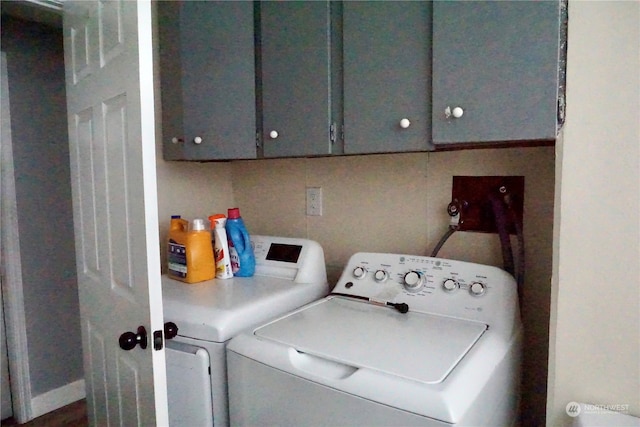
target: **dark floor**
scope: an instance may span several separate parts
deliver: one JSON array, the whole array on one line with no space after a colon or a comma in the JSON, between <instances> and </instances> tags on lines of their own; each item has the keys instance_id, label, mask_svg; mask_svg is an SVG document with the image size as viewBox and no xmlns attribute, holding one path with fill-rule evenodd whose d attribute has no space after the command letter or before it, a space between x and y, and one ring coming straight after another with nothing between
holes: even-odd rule
<instances>
[{"instance_id":1,"label":"dark floor","mask_svg":"<svg viewBox=\"0 0 640 427\"><path fill-rule=\"evenodd\" d=\"M39 427L87 427L88 423L86 405L86 401L83 399L52 412L48 413L29 422L24 424L18 424L12 417L1 422L1 427L10 426Z\"/></svg>"}]
</instances>

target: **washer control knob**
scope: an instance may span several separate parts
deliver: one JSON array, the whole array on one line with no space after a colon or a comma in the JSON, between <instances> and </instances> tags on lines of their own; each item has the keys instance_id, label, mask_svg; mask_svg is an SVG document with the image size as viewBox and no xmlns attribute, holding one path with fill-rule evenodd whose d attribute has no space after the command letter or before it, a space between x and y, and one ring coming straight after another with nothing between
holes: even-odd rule
<instances>
[{"instance_id":1,"label":"washer control knob","mask_svg":"<svg viewBox=\"0 0 640 427\"><path fill-rule=\"evenodd\" d=\"M357 279L363 279L366 275L366 269L363 267L359 266L353 269L353 276Z\"/></svg>"},{"instance_id":2,"label":"washer control knob","mask_svg":"<svg viewBox=\"0 0 640 427\"><path fill-rule=\"evenodd\" d=\"M453 279L449 278L444 281L442 286L444 290L448 292L452 292L458 289L459 285L457 281Z\"/></svg>"},{"instance_id":3,"label":"washer control knob","mask_svg":"<svg viewBox=\"0 0 640 427\"><path fill-rule=\"evenodd\" d=\"M419 291L422 287L424 283L423 275L417 271L410 271L404 275L404 285L405 289L411 292L415 292Z\"/></svg>"},{"instance_id":4,"label":"washer control knob","mask_svg":"<svg viewBox=\"0 0 640 427\"><path fill-rule=\"evenodd\" d=\"M374 278L376 282L383 282L387 280L388 276L388 275L387 271L383 270L377 270L374 274Z\"/></svg>"},{"instance_id":5,"label":"washer control knob","mask_svg":"<svg viewBox=\"0 0 640 427\"><path fill-rule=\"evenodd\" d=\"M473 282L469 288L471 294L475 296L479 296L484 294L486 289L486 287L483 283L477 282Z\"/></svg>"}]
</instances>

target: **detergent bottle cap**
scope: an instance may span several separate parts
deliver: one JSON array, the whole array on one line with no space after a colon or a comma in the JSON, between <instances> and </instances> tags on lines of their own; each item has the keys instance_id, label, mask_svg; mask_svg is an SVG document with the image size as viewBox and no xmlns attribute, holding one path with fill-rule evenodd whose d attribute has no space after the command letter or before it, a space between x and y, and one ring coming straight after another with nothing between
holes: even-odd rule
<instances>
[{"instance_id":1,"label":"detergent bottle cap","mask_svg":"<svg viewBox=\"0 0 640 427\"><path fill-rule=\"evenodd\" d=\"M205 230L205 221L202 219L194 219L191 224L191 230L194 231L200 231Z\"/></svg>"},{"instance_id":2,"label":"detergent bottle cap","mask_svg":"<svg viewBox=\"0 0 640 427\"><path fill-rule=\"evenodd\" d=\"M236 219L240 218L240 213L239 208L235 207L237 208L229 208L228 211L228 219Z\"/></svg>"},{"instance_id":3,"label":"detergent bottle cap","mask_svg":"<svg viewBox=\"0 0 640 427\"><path fill-rule=\"evenodd\" d=\"M224 227L224 222L226 222L226 218L224 214L215 214L208 217L208 218L210 222L210 228L213 229L221 222ZM223 219L224 217L225 221L220 221L218 220Z\"/></svg>"}]
</instances>

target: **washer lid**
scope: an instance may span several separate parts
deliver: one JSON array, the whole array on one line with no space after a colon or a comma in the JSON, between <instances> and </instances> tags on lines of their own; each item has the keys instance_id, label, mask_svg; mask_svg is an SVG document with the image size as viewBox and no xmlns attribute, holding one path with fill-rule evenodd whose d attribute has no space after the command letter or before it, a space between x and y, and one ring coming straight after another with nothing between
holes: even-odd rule
<instances>
[{"instance_id":1,"label":"washer lid","mask_svg":"<svg viewBox=\"0 0 640 427\"><path fill-rule=\"evenodd\" d=\"M338 297L328 297L320 302L304 308L285 317L257 329L253 332L258 337L288 346L299 351L347 365L379 371L389 374L430 384L441 383L488 328L486 324L466 320L415 312L403 314L390 308L377 306L366 302Z\"/></svg>"}]
</instances>

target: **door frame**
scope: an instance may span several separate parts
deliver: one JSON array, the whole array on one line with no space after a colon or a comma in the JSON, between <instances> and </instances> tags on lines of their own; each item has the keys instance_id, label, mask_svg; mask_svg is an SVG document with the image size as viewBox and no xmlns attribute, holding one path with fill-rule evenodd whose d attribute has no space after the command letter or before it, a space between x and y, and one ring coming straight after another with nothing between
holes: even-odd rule
<instances>
[{"instance_id":1,"label":"door frame","mask_svg":"<svg viewBox=\"0 0 640 427\"><path fill-rule=\"evenodd\" d=\"M0 233L0 254L4 253L5 258L0 259L0 271L2 275L1 292L5 324L13 417L18 423L24 423L69 403L84 397L85 384L83 379L34 397L31 385L30 370L30 362L28 356L27 326L24 299L20 245L20 236L18 226L17 207L11 133L8 82L8 75L6 67L6 57L3 51L2 56L3 68L2 93L6 95L2 97L2 169L0 185L2 192L0 199L0 222L5 233ZM59 21L48 16L63 15L62 0L21 0L24 6L21 10L25 19L57 26Z\"/></svg>"},{"instance_id":2,"label":"door frame","mask_svg":"<svg viewBox=\"0 0 640 427\"><path fill-rule=\"evenodd\" d=\"M11 378L10 382L13 410L13 416L20 424L29 420L33 417L31 384L28 357L20 357L20 355L28 354L22 276L15 182L10 119L10 101L9 97L6 55L2 51L2 114L1 159L2 169L0 181L2 186L1 207L1 243L1 258L0 267L3 278L2 283L2 299L5 322L8 358Z\"/></svg>"},{"instance_id":3,"label":"door frame","mask_svg":"<svg viewBox=\"0 0 640 427\"><path fill-rule=\"evenodd\" d=\"M1 91L2 95L1 160L0 186L2 190L0 198L0 221L3 232L0 232L0 264L2 305L6 329L2 333L2 339L6 341L8 364L10 376L9 386L11 395L12 417L20 423L24 423L44 414L85 397L85 387L84 378L34 396L30 373L31 369L27 331L27 317L25 306L19 225L11 124L8 61L6 53L2 51L2 74Z\"/></svg>"}]
</instances>

